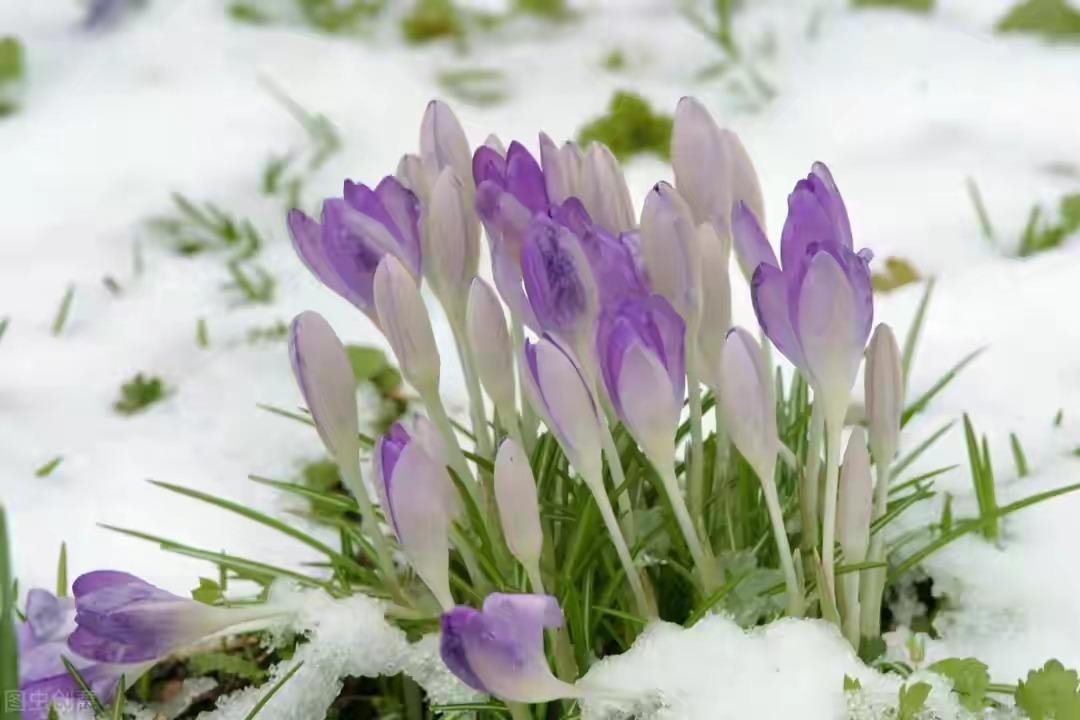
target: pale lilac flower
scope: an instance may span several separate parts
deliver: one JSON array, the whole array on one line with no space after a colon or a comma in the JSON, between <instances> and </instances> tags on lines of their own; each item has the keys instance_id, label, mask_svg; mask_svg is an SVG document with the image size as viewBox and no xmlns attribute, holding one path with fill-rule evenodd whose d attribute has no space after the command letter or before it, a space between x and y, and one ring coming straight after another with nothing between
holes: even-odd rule
<instances>
[{"instance_id":1,"label":"pale lilac flower","mask_svg":"<svg viewBox=\"0 0 1080 720\"><path fill-rule=\"evenodd\" d=\"M671 185L662 182L656 184L645 200L641 218L641 253L652 289L666 298L689 326L696 331L702 310L702 285L701 240L689 205ZM709 277L710 283L716 279Z\"/></svg>"},{"instance_id":2,"label":"pale lilac flower","mask_svg":"<svg viewBox=\"0 0 1080 720\"><path fill-rule=\"evenodd\" d=\"M543 540L536 484L527 456L522 449L514 440L507 438L500 445L496 458L494 476L494 489L504 536L511 552L526 568L533 568L539 561Z\"/></svg>"},{"instance_id":3,"label":"pale lilac flower","mask_svg":"<svg viewBox=\"0 0 1080 720\"><path fill-rule=\"evenodd\" d=\"M698 228L698 238L702 281L702 306L698 334L699 365L702 369L702 381L716 392L720 386L719 373L727 335L732 325L731 287L729 267L730 257L730 238L721 239L711 223L703 223Z\"/></svg>"},{"instance_id":4,"label":"pale lilac flower","mask_svg":"<svg viewBox=\"0 0 1080 720\"><path fill-rule=\"evenodd\" d=\"M873 487L865 431L859 426L852 430L849 438L840 475L837 514L837 539L844 553L845 564L857 564L866 560L870 537Z\"/></svg>"},{"instance_id":5,"label":"pale lilac flower","mask_svg":"<svg viewBox=\"0 0 1080 720\"><path fill-rule=\"evenodd\" d=\"M867 350L864 379L865 387L865 407L871 447L875 462L882 466L891 463L898 449L901 422L904 400L904 386L902 372L900 350L891 328L882 322L875 330Z\"/></svg>"},{"instance_id":6,"label":"pale lilac flower","mask_svg":"<svg viewBox=\"0 0 1080 720\"><path fill-rule=\"evenodd\" d=\"M584 160L580 147L575 143L569 141L559 147L544 133L540 133L540 153L547 194L552 203L559 204L570 198L580 195L581 176Z\"/></svg>"},{"instance_id":7,"label":"pale lilac flower","mask_svg":"<svg viewBox=\"0 0 1080 720\"><path fill-rule=\"evenodd\" d=\"M704 107L694 98L684 97L679 102L674 116L671 153L676 187L691 207L696 223L711 222L722 237L730 231L732 205L742 202L748 206L760 222L764 223L764 210L761 190L757 175L748 154L737 136L730 130L720 129Z\"/></svg>"},{"instance_id":8,"label":"pale lilac flower","mask_svg":"<svg viewBox=\"0 0 1080 720\"><path fill-rule=\"evenodd\" d=\"M477 374L483 387L487 393L504 423L516 423L515 406L516 388L515 384L513 350L502 306L495 292L482 278L477 277L471 282L466 315L466 327L467 335L475 360Z\"/></svg>"},{"instance_id":9,"label":"pale lilac flower","mask_svg":"<svg viewBox=\"0 0 1080 720\"><path fill-rule=\"evenodd\" d=\"M379 322L385 336L394 352L403 375L422 395L430 395L438 391L440 372L440 358L429 316L421 294L410 273L396 257L388 255L380 262L375 274L373 284L373 300Z\"/></svg>"},{"instance_id":10,"label":"pale lilac flower","mask_svg":"<svg viewBox=\"0 0 1080 720\"><path fill-rule=\"evenodd\" d=\"M324 201L321 222L317 222L297 209L289 211L288 224L294 247L306 267L324 284L374 319L373 284L374 275L380 261L388 254L395 256L407 267L415 282L419 282L421 275L420 205L417 197L393 177L386 177L372 190L366 186L346 181L342 198L331 198Z\"/></svg>"},{"instance_id":11,"label":"pale lilac flower","mask_svg":"<svg viewBox=\"0 0 1080 720\"><path fill-rule=\"evenodd\" d=\"M411 430L402 423L395 423L386 434L377 441L373 454L375 481L385 515L410 564L444 609L454 605L449 585L449 535L452 521L457 512L457 497L446 467L445 449L437 431L427 421L417 421Z\"/></svg>"},{"instance_id":12,"label":"pale lilac flower","mask_svg":"<svg viewBox=\"0 0 1080 720\"><path fill-rule=\"evenodd\" d=\"M573 348L577 348L593 333L599 309L599 301L597 284L578 236L567 227L548 217L537 216L528 227L521 256L521 263L525 292L540 329L555 336Z\"/></svg>"},{"instance_id":13,"label":"pale lilac flower","mask_svg":"<svg viewBox=\"0 0 1080 720\"><path fill-rule=\"evenodd\" d=\"M471 191L467 192L462 181L452 168L446 167L437 177L432 187L429 200L425 207L424 240L425 274L434 293L454 322L462 322L469 283L476 275L479 261L479 243L480 225L472 205Z\"/></svg>"},{"instance_id":14,"label":"pale lilac flower","mask_svg":"<svg viewBox=\"0 0 1080 720\"><path fill-rule=\"evenodd\" d=\"M420 158L425 173L433 185L435 180L447 167L451 168L464 185L470 204L474 186L472 172L471 153L467 139L459 120L447 103L437 100L433 100L428 103L422 122L420 133Z\"/></svg>"},{"instance_id":15,"label":"pale lilac flower","mask_svg":"<svg viewBox=\"0 0 1080 720\"><path fill-rule=\"evenodd\" d=\"M559 680L550 672L544 652L544 628L560 628L564 621L556 598L545 595L492 593L486 597L481 611L466 607L456 607L442 615L440 650L447 667L460 679L475 690L512 702L535 703L582 696L581 691L574 686Z\"/></svg>"},{"instance_id":16,"label":"pale lilac flower","mask_svg":"<svg viewBox=\"0 0 1080 720\"><path fill-rule=\"evenodd\" d=\"M610 234L616 236L636 228L636 216L622 169L617 160L609 148L603 144L594 142L587 149L584 156L578 187L579 197L590 217Z\"/></svg>"},{"instance_id":17,"label":"pale lilac flower","mask_svg":"<svg viewBox=\"0 0 1080 720\"><path fill-rule=\"evenodd\" d=\"M596 339L596 350L605 388L614 410L646 454L657 466L664 467L670 463L674 450L674 436L685 393L685 323L666 300L658 295L628 301L604 314L599 323Z\"/></svg>"},{"instance_id":18,"label":"pale lilac flower","mask_svg":"<svg viewBox=\"0 0 1080 720\"><path fill-rule=\"evenodd\" d=\"M519 363L525 370L522 375L526 393L533 407L544 419L549 428L558 440L571 465L589 483L600 477L601 465L601 436L600 419L589 388L577 364L566 351L553 340L545 338L534 344L526 340Z\"/></svg>"},{"instance_id":19,"label":"pale lilac flower","mask_svg":"<svg viewBox=\"0 0 1080 720\"><path fill-rule=\"evenodd\" d=\"M782 270L752 216L746 216L748 233L736 241L765 258L754 270L751 289L756 316L767 336L793 364L804 371L823 401L829 418L842 417L872 323L873 309L869 265L872 254L868 249L854 253L850 225L840 194L826 166L816 162L809 177L799 181L788 200L789 211L781 239Z\"/></svg>"},{"instance_id":20,"label":"pale lilac flower","mask_svg":"<svg viewBox=\"0 0 1080 720\"><path fill-rule=\"evenodd\" d=\"M780 445L777 429L773 382L758 343L746 330L736 327L729 332L723 351L720 372L721 379L719 397L725 425L735 446L763 482L771 482Z\"/></svg>"}]
</instances>

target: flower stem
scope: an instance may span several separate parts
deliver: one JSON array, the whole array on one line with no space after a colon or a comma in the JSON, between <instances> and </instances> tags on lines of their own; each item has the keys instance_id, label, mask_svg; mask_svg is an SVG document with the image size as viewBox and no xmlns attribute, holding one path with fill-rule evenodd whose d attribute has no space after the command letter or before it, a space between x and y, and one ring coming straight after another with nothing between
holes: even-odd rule
<instances>
[{"instance_id":1,"label":"flower stem","mask_svg":"<svg viewBox=\"0 0 1080 720\"><path fill-rule=\"evenodd\" d=\"M703 509L704 505L704 442L702 426L702 412L699 375L697 364L698 351L697 346L696 331L687 337L686 362L690 415L691 453L688 484L689 506L692 517L697 518L699 530L703 535L705 528Z\"/></svg>"},{"instance_id":2,"label":"flower stem","mask_svg":"<svg viewBox=\"0 0 1080 720\"><path fill-rule=\"evenodd\" d=\"M826 472L822 537L822 559L823 571L827 586L821 591L829 594L834 604L836 603L835 560L835 537L839 474L839 462L842 422L835 422L830 417L825 423L826 457Z\"/></svg>"},{"instance_id":3,"label":"flower stem","mask_svg":"<svg viewBox=\"0 0 1080 720\"><path fill-rule=\"evenodd\" d=\"M715 564L711 549L708 545L701 542L680 491L672 463L666 463L662 466L657 466L657 470L667 493L677 522L700 574L704 593L706 596L717 590L718 582Z\"/></svg>"},{"instance_id":4,"label":"flower stem","mask_svg":"<svg viewBox=\"0 0 1080 720\"><path fill-rule=\"evenodd\" d=\"M475 494L476 480L466 461L459 444L452 424L447 414L441 398L436 389L434 392L426 391L421 391L421 398L441 435L449 455L449 464L460 477Z\"/></svg>"},{"instance_id":5,"label":"flower stem","mask_svg":"<svg viewBox=\"0 0 1080 720\"><path fill-rule=\"evenodd\" d=\"M626 486L625 474L622 466L620 454L612 436L609 423L601 418L602 449L608 464L613 485L618 493L617 500L623 520L622 525L629 543L635 543L637 538L636 521L633 512L632 500L629 487Z\"/></svg>"},{"instance_id":6,"label":"flower stem","mask_svg":"<svg viewBox=\"0 0 1080 720\"><path fill-rule=\"evenodd\" d=\"M532 720L532 717L526 705L514 702L508 702L507 704L512 720Z\"/></svg>"},{"instance_id":7,"label":"flower stem","mask_svg":"<svg viewBox=\"0 0 1080 720\"><path fill-rule=\"evenodd\" d=\"M593 495L601 514L604 523L610 535L634 596L639 614L645 618L655 617L656 613L651 608L648 602L642 581L633 560L610 501L604 489L602 475L598 472L592 477L585 477L585 481Z\"/></svg>"},{"instance_id":8,"label":"flower stem","mask_svg":"<svg viewBox=\"0 0 1080 720\"><path fill-rule=\"evenodd\" d=\"M379 526L373 505L367 492L360 467L356 465L343 465L342 476L356 500L362 519L362 527L366 528L375 548L378 562L385 582L396 602L411 607L412 601L404 594L397 577L396 570L388 542Z\"/></svg>"},{"instance_id":9,"label":"flower stem","mask_svg":"<svg viewBox=\"0 0 1080 720\"><path fill-rule=\"evenodd\" d=\"M823 403L819 400L815 400L812 411L805 466L801 476L800 503L802 526L802 546L804 550L804 557L812 557L812 551L817 546L819 515L818 507L820 456L824 427Z\"/></svg>"},{"instance_id":10,"label":"flower stem","mask_svg":"<svg viewBox=\"0 0 1080 720\"><path fill-rule=\"evenodd\" d=\"M787 598L787 612L790 617L802 617L804 610L803 599L793 560L791 548L784 523L783 514L775 483L775 467L773 466L758 474L761 483L782 569L785 579Z\"/></svg>"},{"instance_id":11,"label":"flower stem","mask_svg":"<svg viewBox=\"0 0 1080 720\"><path fill-rule=\"evenodd\" d=\"M524 449L530 454L536 446L539 423L539 417L531 405L524 396L524 385L523 374L528 371L518 361L517 366L518 389L521 396L520 400L521 412L521 424L520 428ZM524 345L524 331L520 319L512 315L512 338L515 350L514 357L519 358L518 350Z\"/></svg>"},{"instance_id":12,"label":"flower stem","mask_svg":"<svg viewBox=\"0 0 1080 720\"><path fill-rule=\"evenodd\" d=\"M880 610L884 589L886 568L870 568L862 572L860 603L865 610L861 617L861 633L863 637L877 639L880 634ZM877 460L877 480L873 513L873 520L881 518L887 511L889 485L891 477L890 463L887 459ZM885 558L885 541L883 528L872 536L868 557L869 562L883 562Z\"/></svg>"},{"instance_id":13,"label":"flower stem","mask_svg":"<svg viewBox=\"0 0 1080 720\"><path fill-rule=\"evenodd\" d=\"M842 629L844 635L857 651L859 646L860 628L859 573L848 573L840 578L842 605Z\"/></svg>"}]
</instances>

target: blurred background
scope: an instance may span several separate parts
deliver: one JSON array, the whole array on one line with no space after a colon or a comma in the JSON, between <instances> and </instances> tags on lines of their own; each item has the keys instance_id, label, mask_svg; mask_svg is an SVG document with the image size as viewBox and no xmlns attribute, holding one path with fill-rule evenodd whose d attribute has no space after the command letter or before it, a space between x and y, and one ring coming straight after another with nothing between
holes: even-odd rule
<instances>
[{"instance_id":1,"label":"blurred background","mask_svg":"<svg viewBox=\"0 0 1080 720\"><path fill-rule=\"evenodd\" d=\"M828 162L845 196L858 245L875 250L876 317L906 331L929 277L937 279L911 382L920 394L970 352L986 348L909 428L912 443L967 411L991 442L1005 499L1078 480L1080 440L1080 289L1080 9L1069 0L360 0L2 0L0 9L0 493L12 525L16 573L24 587L52 584L61 543L66 541L72 576L101 566L126 569L178 593L191 589L212 567L99 526L106 524L289 567L313 558L285 537L145 483L151 478L208 491L278 515L291 511L279 494L247 476L334 483L314 433L258 406L298 407L285 349L287 322L305 308L323 312L353 350L367 420L374 428L403 409L409 393L385 358L383 340L365 318L310 277L290 248L284 213L296 205L313 214L346 178L373 184L416 148L423 106L435 96L452 104L475 146L492 132L536 150L538 130L556 139L603 140L623 159L635 200L671 173L666 161L672 110L681 95L695 95L747 145L763 183L769 234L777 243L788 191L816 159ZM1080 540L1080 500L1068 496L1013 520L1002 547L963 541L934 561L935 582L951 601L939 620L957 655L975 654L1008 677L1055 656L1080 664L1080 572L1063 570L1061 561ZM931 468L965 462L963 435L954 430L921 461ZM960 510L974 503L964 465L941 480ZM464 399L456 362L445 362L444 391L460 409ZM735 277L735 321L754 323L745 283ZM1010 433L1021 441L1029 472L1013 467Z\"/></svg>"}]
</instances>

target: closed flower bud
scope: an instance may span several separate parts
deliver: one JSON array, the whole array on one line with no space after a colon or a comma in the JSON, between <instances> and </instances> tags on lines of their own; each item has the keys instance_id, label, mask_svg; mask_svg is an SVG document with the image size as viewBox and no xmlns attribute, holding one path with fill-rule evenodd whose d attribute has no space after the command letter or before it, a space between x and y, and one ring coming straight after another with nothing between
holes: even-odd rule
<instances>
[{"instance_id":1,"label":"closed flower bud","mask_svg":"<svg viewBox=\"0 0 1080 720\"><path fill-rule=\"evenodd\" d=\"M579 196L583 161L583 157L579 146L572 142L567 142L560 148L544 133L540 133L541 158L547 193L551 203L557 205L572 197Z\"/></svg>"},{"instance_id":2,"label":"closed flower bud","mask_svg":"<svg viewBox=\"0 0 1080 720\"><path fill-rule=\"evenodd\" d=\"M449 532L457 506L454 490L443 458L438 458L431 445L437 438L437 432L418 436L401 423L395 423L376 444L373 455L375 481L386 516L410 564L444 609L454 606L449 587Z\"/></svg>"},{"instance_id":3,"label":"closed flower bud","mask_svg":"<svg viewBox=\"0 0 1080 720\"><path fill-rule=\"evenodd\" d=\"M430 189L433 178L429 178L419 155L413 154L407 154L402 156L396 169L395 176L398 181L416 195L422 202L426 203L430 194Z\"/></svg>"},{"instance_id":4,"label":"closed flower bud","mask_svg":"<svg viewBox=\"0 0 1080 720\"><path fill-rule=\"evenodd\" d=\"M729 268L730 244L722 240L711 223L703 223L698 228L702 284L702 302L701 319L698 330L699 365L704 383L715 391L720 387L721 358L732 321L730 272Z\"/></svg>"},{"instance_id":5,"label":"closed flower bud","mask_svg":"<svg viewBox=\"0 0 1080 720\"><path fill-rule=\"evenodd\" d=\"M759 344L746 329L736 327L729 332L723 350L720 368L720 381L719 397L725 425L735 446L758 475L762 482L771 482L780 443L777 431L772 381Z\"/></svg>"},{"instance_id":6,"label":"closed flower bud","mask_svg":"<svg viewBox=\"0 0 1080 720\"><path fill-rule=\"evenodd\" d=\"M469 282L477 273L479 258L479 221L466 194L463 184L453 169L448 167L439 174L433 186L425 215L424 241L425 273L435 294L455 323L463 319Z\"/></svg>"},{"instance_id":7,"label":"closed flower bud","mask_svg":"<svg viewBox=\"0 0 1080 720\"><path fill-rule=\"evenodd\" d=\"M356 380L343 345L326 320L314 311L305 311L296 317L290 326L289 341L289 352L293 373L323 444L332 456L350 487L354 489L359 481L359 427L356 400Z\"/></svg>"},{"instance_id":8,"label":"closed flower bud","mask_svg":"<svg viewBox=\"0 0 1080 720\"><path fill-rule=\"evenodd\" d=\"M569 462L587 482L600 477L601 465L601 431L595 405L587 385L578 367L565 350L551 340L543 339L534 344L526 339L520 362L526 372L522 373L526 393L532 406L542 417L561 445Z\"/></svg>"},{"instance_id":9,"label":"closed flower bud","mask_svg":"<svg viewBox=\"0 0 1080 720\"><path fill-rule=\"evenodd\" d=\"M696 330L702 309L702 274L700 240L690 208L685 201L671 185L661 182L656 185L646 198L641 218L640 241L641 255L653 290L666 298L691 328Z\"/></svg>"},{"instance_id":10,"label":"closed flower bud","mask_svg":"<svg viewBox=\"0 0 1080 720\"><path fill-rule=\"evenodd\" d=\"M612 152L605 145L593 142L585 153L578 190L579 196L592 220L611 234L616 235L633 229L635 225L635 215L628 188L623 172Z\"/></svg>"},{"instance_id":11,"label":"closed flower bud","mask_svg":"<svg viewBox=\"0 0 1080 720\"><path fill-rule=\"evenodd\" d=\"M529 567L538 562L542 548L543 534L541 527L536 485L529 463L528 457L516 442L508 438L503 441L497 453L494 476L494 489L504 536L511 552L524 566Z\"/></svg>"},{"instance_id":12,"label":"closed flower bud","mask_svg":"<svg viewBox=\"0 0 1080 720\"><path fill-rule=\"evenodd\" d=\"M388 255L379 265L374 278L374 302L383 332L394 352L403 375L422 394L435 393L438 389L440 369L440 359L429 316L418 288L405 267L394 257Z\"/></svg>"},{"instance_id":13,"label":"closed flower bud","mask_svg":"<svg viewBox=\"0 0 1080 720\"><path fill-rule=\"evenodd\" d=\"M561 628L564 618L556 598L546 595L493 593L486 597L482 610L459 606L443 614L441 621L440 653L443 660L454 675L474 689L506 701L528 703L548 702L556 699L580 697L582 693L576 687L555 678L548 666L544 648L544 628Z\"/></svg>"},{"instance_id":14,"label":"closed flower bud","mask_svg":"<svg viewBox=\"0 0 1080 720\"><path fill-rule=\"evenodd\" d=\"M877 464L886 465L892 461L898 449L901 419L904 401L904 389L900 351L893 332L888 325L881 323L875 329L866 354L865 375L865 405L871 449Z\"/></svg>"},{"instance_id":15,"label":"closed flower bud","mask_svg":"<svg viewBox=\"0 0 1080 720\"><path fill-rule=\"evenodd\" d=\"M433 181L448 167L452 168L465 187L471 201L473 187L472 168L472 156L465 133L457 117L447 104L438 100L432 100L427 107L422 121L420 135L420 155L426 175Z\"/></svg>"},{"instance_id":16,"label":"closed flower bud","mask_svg":"<svg viewBox=\"0 0 1080 720\"><path fill-rule=\"evenodd\" d=\"M473 279L470 289L466 317L466 330L475 361L477 373L482 384L504 422L513 422L515 415L515 389L514 366L512 345L502 306L493 289L482 279L478 277Z\"/></svg>"},{"instance_id":17,"label":"closed flower bud","mask_svg":"<svg viewBox=\"0 0 1080 720\"><path fill-rule=\"evenodd\" d=\"M845 453L839 481L839 490L837 510L837 539L843 551L846 565L865 562L869 544L873 489L865 433L861 427L856 427L850 435Z\"/></svg>"}]
</instances>

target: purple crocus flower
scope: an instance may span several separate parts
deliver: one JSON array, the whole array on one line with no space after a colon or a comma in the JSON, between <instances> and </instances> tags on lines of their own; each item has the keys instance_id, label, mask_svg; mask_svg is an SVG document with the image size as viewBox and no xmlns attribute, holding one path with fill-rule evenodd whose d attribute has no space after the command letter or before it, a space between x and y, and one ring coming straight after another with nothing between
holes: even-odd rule
<instances>
[{"instance_id":1,"label":"purple crocus flower","mask_svg":"<svg viewBox=\"0 0 1080 720\"><path fill-rule=\"evenodd\" d=\"M659 466L666 466L673 451L673 439L685 392L685 323L666 299L658 294L628 301L602 315L597 329L596 348L605 388L614 410L650 458Z\"/></svg>"},{"instance_id":2,"label":"purple crocus flower","mask_svg":"<svg viewBox=\"0 0 1080 720\"><path fill-rule=\"evenodd\" d=\"M544 652L543 629L562 627L563 616L556 599L548 595L492 593L485 598L482 610L458 606L442 614L440 650L443 661L456 676L475 690L512 702L535 703L583 696L579 689L554 677L548 666Z\"/></svg>"},{"instance_id":3,"label":"purple crocus flower","mask_svg":"<svg viewBox=\"0 0 1080 720\"><path fill-rule=\"evenodd\" d=\"M75 666L97 696L104 702L112 702L121 674L133 682L149 665L145 663L125 664L102 663L80 656L68 647L68 637L75 629L75 603L70 599L57 597L43 589L31 589L27 595L26 620L16 628L19 656L19 674L22 714L23 720L46 720L50 704L64 710L86 702L81 690L65 668L61 658L65 657Z\"/></svg>"},{"instance_id":4,"label":"purple crocus flower","mask_svg":"<svg viewBox=\"0 0 1080 720\"><path fill-rule=\"evenodd\" d=\"M798 183L788 199L789 212L781 236L781 266L754 215L744 203L737 204L733 212L733 230L740 257L758 263L753 272L751 290L756 315L767 336L791 362L805 372L824 402L829 418L842 417L872 323L873 309L869 264L872 254L869 250L854 251L851 228L844 203L826 165L815 162L809 175Z\"/></svg>"},{"instance_id":5,"label":"purple crocus flower","mask_svg":"<svg viewBox=\"0 0 1080 720\"><path fill-rule=\"evenodd\" d=\"M321 222L317 222L298 209L290 210L288 224L294 247L304 264L321 282L357 307L378 323L373 300L373 278L379 263L386 254L393 254L401 261L418 283L421 277L421 249L420 204L416 196L395 178L387 176L373 189L346 180L342 198L328 198L323 204Z\"/></svg>"},{"instance_id":6,"label":"purple crocus flower","mask_svg":"<svg viewBox=\"0 0 1080 720\"><path fill-rule=\"evenodd\" d=\"M521 269L527 298L540 329L551 334L576 349L592 334L599 308L599 301L597 284L579 237L568 227L549 217L537 215L528 227L521 256Z\"/></svg>"},{"instance_id":7,"label":"purple crocus flower","mask_svg":"<svg viewBox=\"0 0 1080 720\"><path fill-rule=\"evenodd\" d=\"M396 422L376 444L373 455L376 484L386 517L411 565L444 609L454 606L449 586L449 531L458 505L446 466L445 448L437 431L429 421L418 417L410 427Z\"/></svg>"}]
</instances>

